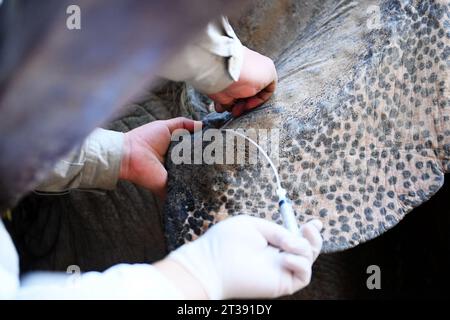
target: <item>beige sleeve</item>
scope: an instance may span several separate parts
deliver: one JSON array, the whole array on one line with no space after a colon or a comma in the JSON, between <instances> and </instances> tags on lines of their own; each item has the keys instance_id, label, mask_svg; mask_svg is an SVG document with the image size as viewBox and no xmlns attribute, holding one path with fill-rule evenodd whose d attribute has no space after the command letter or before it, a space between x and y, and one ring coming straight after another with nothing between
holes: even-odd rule
<instances>
[{"instance_id":1,"label":"beige sleeve","mask_svg":"<svg viewBox=\"0 0 450 320\"><path fill-rule=\"evenodd\" d=\"M210 94L220 92L234 82L238 80L242 66L243 60L243 46L233 30L226 17L221 17L219 20L209 23L204 32L196 38L173 58L166 65L160 75L161 76L174 81L186 81L198 90L206 94Z\"/></svg>"},{"instance_id":2,"label":"beige sleeve","mask_svg":"<svg viewBox=\"0 0 450 320\"><path fill-rule=\"evenodd\" d=\"M89 135L81 146L59 161L47 177L35 190L41 192L58 192L65 191L69 189L106 190L114 189L118 180L123 150L124 137L123 133L99 128Z\"/></svg>"}]
</instances>

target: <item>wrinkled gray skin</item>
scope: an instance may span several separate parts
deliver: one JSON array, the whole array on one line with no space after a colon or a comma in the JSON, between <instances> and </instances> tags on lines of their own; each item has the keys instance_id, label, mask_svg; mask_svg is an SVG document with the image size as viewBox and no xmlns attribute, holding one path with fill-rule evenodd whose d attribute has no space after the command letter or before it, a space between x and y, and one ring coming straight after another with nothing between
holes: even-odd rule
<instances>
[{"instance_id":1,"label":"wrinkled gray skin","mask_svg":"<svg viewBox=\"0 0 450 320\"><path fill-rule=\"evenodd\" d=\"M117 263L152 262L161 258L167 253L163 230L164 215L169 216L174 226L184 227L181 218L187 212L180 207L184 192L198 192L191 200L200 201L198 180L200 172L186 173L186 167L169 169L171 183L168 196L173 204L163 215L160 203L148 191L126 182L120 182L116 190L103 195L77 191L59 196L48 196L29 194L14 211L12 221L5 221L20 254L22 271L35 270L66 270L67 266L77 263L83 271L103 270ZM281 79L276 101L287 108L290 103L295 103L298 119L303 119L301 128L307 128L306 124L319 128L315 123L326 116L319 110L333 110L345 80L349 81L363 65L368 65L367 49L390 37L369 34L363 27L366 21L365 12L366 0L359 3L332 1L298 1L297 5L289 1L268 1L255 6L253 14L245 15L251 22L233 23L244 43L275 58L287 49L295 38L299 37L298 54L292 54L290 61L278 62L278 69ZM449 188L447 182L436 196L410 214L392 230L373 240L348 250L321 255L315 264L311 286L288 298L294 299L329 298L337 299L348 298L442 297L448 295L450 259L448 192ZM197 118L205 116L205 103L189 90L182 98L185 104L180 106L179 88L170 85L163 90L155 90L138 103L128 107L128 113L110 125L112 129L125 131L156 119L164 119L180 115ZM366 290L366 268L373 264L379 265L382 272L382 290ZM210 191L215 182L211 180L210 171L201 171L207 184L205 194L212 199L211 205L218 202ZM172 247L185 240L177 228L172 236L167 237ZM173 189L175 181L186 187L183 191ZM264 117L255 113L242 119L259 119ZM174 174L181 174L180 179L174 181ZM379 39L373 44L368 43L370 39ZM297 211L306 211L299 205Z\"/></svg>"},{"instance_id":2,"label":"wrinkled gray skin","mask_svg":"<svg viewBox=\"0 0 450 320\"><path fill-rule=\"evenodd\" d=\"M236 24L239 36L245 44L272 57L275 61L279 76L279 84L274 98L262 108L236 119L227 128L280 129L280 155L279 172L297 213L299 223L315 218L323 220L324 253L347 249L378 236L395 225L412 209L429 199L443 184L445 172L449 171L450 141L450 1L338 1L261 1ZM196 238L213 224L229 216L246 213L281 223L273 174L267 165L175 165L169 160L169 189L166 210L168 243L171 248Z\"/></svg>"}]
</instances>

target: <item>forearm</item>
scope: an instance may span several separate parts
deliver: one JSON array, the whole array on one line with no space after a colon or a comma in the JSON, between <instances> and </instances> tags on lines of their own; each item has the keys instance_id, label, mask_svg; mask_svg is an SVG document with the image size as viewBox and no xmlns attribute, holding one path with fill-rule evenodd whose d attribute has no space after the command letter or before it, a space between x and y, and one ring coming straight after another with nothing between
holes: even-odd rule
<instances>
[{"instance_id":1,"label":"forearm","mask_svg":"<svg viewBox=\"0 0 450 320\"><path fill-rule=\"evenodd\" d=\"M103 272L88 272L80 274L71 274L51 272L35 272L27 274L20 281L19 268L19 258L11 238L0 219L0 299L129 299L202 299L206 298L200 284L196 279L180 266L166 258L154 265L146 264L123 264L115 265Z\"/></svg>"},{"instance_id":2,"label":"forearm","mask_svg":"<svg viewBox=\"0 0 450 320\"><path fill-rule=\"evenodd\" d=\"M59 192L71 189L94 189L109 190L114 189L119 178L122 155L124 146L124 133L101 129L97 129L87 137L81 146L59 161L45 179L35 190L42 192Z\"/></svg>"},{"instance_id":3,"label":"forearm","mask_svg":"<svg viewBox=\"0 0 450 320\"><path fill-rule=\"evenodd\" d=\"M166 258L154 264L154 267L158 269L161 274L165 276L172 284L174 284L187 299L202 300L209 299L209 298L205 290L198 280L187 270L179 264L169 258Z\"/></svg>"},{"instance_id":4,"label":"forearm","mask_svg":"<svg viewBox=\"0 0 450 320\"><path fill-rule=\"evenodd\" d=\"M112 267L103 272L88 272L77 275L72 275L53 273L36 273L25 276L21 286L17 294L17 299L185 299L190 297L184 295L184 293L157 268L149 264L120 264Z\"/></svg>"},{"instance_id":5,"label":"forearm","mask_svg":"<svg viewBox=\"0 0 450 320\"><path fill-rule=\"evenodd\" d=\"M243 61L243 47L228 21L226 18L222 17L216 21L209 23L202 34L201 34L167 63L160 75L171 80L178 81L186 81L200 91L206 94L210 94L218 92L224 89L234 82L238 80Z\"/></svg>"}]
</instances>

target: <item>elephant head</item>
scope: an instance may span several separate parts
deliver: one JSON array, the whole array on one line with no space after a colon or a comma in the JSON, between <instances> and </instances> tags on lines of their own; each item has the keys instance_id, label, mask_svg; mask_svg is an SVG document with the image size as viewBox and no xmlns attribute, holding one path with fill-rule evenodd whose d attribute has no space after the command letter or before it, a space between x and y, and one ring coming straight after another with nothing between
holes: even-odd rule
<instances>
[{"instance_id":1,"label":"elephant head","mask_svg":"<svg viewBox=\"0 0 450 320\"><path fill-rule=\"evenodd\" d=\"M299 224L315 217L323 221L324 252L344 250L376 237L397 224L413 208L428 200L442 186L445 172L449 171L450 142L450 0L335 0L319 1L257 1L249 13L234 23L243 43L274 58L279 75L279 82L276 94L266 105L228 123L227 129L277 129L279 133L279 159L277 168L294 206ZM201 164L174 164L168 156L169 187L166 208L166 232L169 245L172 249L199 236L215 223L229 216L240 214L251 214L281 223L277 204L276 187L272 172L263 160L255 165ZM260 138L260 144L269 143L270 138Z\"/></svg>"}]
</instances>

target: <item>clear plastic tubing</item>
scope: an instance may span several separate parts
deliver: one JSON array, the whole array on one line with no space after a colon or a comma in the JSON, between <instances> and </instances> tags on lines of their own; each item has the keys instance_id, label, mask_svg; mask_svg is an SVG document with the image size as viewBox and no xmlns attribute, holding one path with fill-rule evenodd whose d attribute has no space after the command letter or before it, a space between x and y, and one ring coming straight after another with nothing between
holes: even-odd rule
<instances>
[{"instance_id":1,"label":"clear plastic tubing","mask_svg":"<svg viewBox=\"0 0 450 320\"><path fill-rule=\"evenodd\" d=\"M257 143L250 138L239 132L235 131L231 129L220 129L244 138L256 147L267 160L271 167L273 171L276 178L277 190L277 194L279 201L280 214L281 214L285 228L291 232L295 234L300 234L299 226L296 219L294 210L291 202L287 195L286 189L282 188L280 178L277 169L268 155Z\"/></svg>"}]
</instances>

